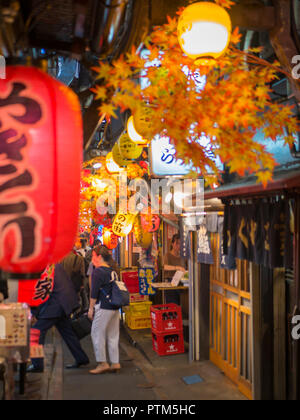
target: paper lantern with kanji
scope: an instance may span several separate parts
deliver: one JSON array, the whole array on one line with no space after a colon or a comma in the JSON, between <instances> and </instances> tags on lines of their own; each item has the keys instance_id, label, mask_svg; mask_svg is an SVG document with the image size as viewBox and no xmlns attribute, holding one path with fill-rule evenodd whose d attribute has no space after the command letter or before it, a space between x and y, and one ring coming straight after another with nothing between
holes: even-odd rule
<instances>
[{"instance_id":1,"label":"paper lantern with kanji","mask_svg":"<svg viewBox=\"0 0 300 420\"><path fill-rule=\"evenodd\" d=\"M134 126L136 130L143 138L151 140L152 136L151 130L152 126L152 121L154 117L154 112L153 108L150 107L145 104L143 104L133 116L133 120Z\"/></svg>"},{"instance_id":2,"label":"paper lantern with kanji","mask_svg":"<svg viewBox=\"0 0 300 420\"><path fill-rule=\"evenodd\" d=\"M141 216L137 216L134 227L134 234L138 245L145 249L149 249L152 244L153 240L153 234L145 231L143 230L141 220Z\"/></svg>"},{"instance_id":3,"label":"paper lantern with kanji","mask_svg":"<svg viewBox=\"0 0 300 420\"><path fill-rule=\"evenodd\" d=\"M113 146L112 153L113 159L118 166L121 167L125 167L132 163L131 160L125 159L123 158L121 153L119 147L118 143L115 143L114 148Z\"/></svg>"},{"instance_id":4,"label":"paper lantern with kanji","mask_svg":"<svg viewBox=\"0 0 300 420\"><path fill-rule=\"evenodd\" d=\"M143 151L143 147L142 147L131 141L131 140L127 133L123 133L120 137L118 141L119 148L121 155L123 159L128 159L133 160L138 159L141 155Z\"/></svg>"},{"instance_id":5,"label":"paper lantern with kanji","mask_svg":"<svg viewBox=\"0 0 300 420\"><path fill-rule=\"evenodd\" d=\"M127 213L127 214L120 212L119 212L114 219L112 227L112 230L114 234L120 237L124 237L128 236L131 232L136 218L136 214Z\"/></svg>"},{"instance_id":6,"label":"paper lantern with kanji","mask_svg":"<svg viewBox=\"0 0 300 420\"><path fill-rule=\"evenodd\" d=\"M2 270L13 274L18 278L22 278L24 273L40 274L48 264L60 261L72 249L77 230L80 188L80 175L82 159L82 122L80 104L75 94L66 86L36 68L18 66L6 68L6 80L0 80L0 246L0 266Z\"/></svg>"},{"instance_id":7,"label":"paper lantern with kanji","mask_svg":"<svg viewBox=\"0 0 300 420\"><path fill-rule=\"evenodd\" d=\"M113 233L112 228L104 228L103 231L103 245L107 247L110 250L117 248L119 241L118 236L117 236Z\"/></svg>"}]
</instances>

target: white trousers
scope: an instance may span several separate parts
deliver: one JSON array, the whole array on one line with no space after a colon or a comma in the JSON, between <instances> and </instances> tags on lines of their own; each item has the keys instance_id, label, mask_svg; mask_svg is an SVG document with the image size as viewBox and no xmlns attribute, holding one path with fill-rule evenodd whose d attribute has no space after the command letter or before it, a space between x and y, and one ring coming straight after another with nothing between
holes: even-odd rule
<instances>
[{"instance_id":1,"label":"white trousers","mask_svg":"<svg viewBox=\"0 0 300 420\"><path fill-rule=\"evenodd\" d=\"M109 310L101 309L100 305L96 305L94 318L92 326L91 334L95 355L97 363L107 362L106 345L107 347L109 359L111 363L115 364L119 363L119 345L120 323L119 310Z\"/></svg>"}]
</instances>

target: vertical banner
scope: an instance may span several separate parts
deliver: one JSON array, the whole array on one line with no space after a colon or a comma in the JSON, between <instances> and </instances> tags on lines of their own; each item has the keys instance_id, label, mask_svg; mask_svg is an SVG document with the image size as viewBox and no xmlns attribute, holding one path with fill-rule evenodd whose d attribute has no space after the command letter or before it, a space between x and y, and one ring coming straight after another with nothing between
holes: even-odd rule
<instances>
[{"instance_id":1,"label":"vertical banner","mask_svg":"<svg viewBox=\"0 0 300 420\"><path fill-rule=\"evenodd\" d=\"M208 264L214 264L214 260L212 252L210 239L210 235L205 225L201 225L197 233L197 251L198 261L199 263Z\"/></svg>"},{"instance_id":2,"label":"vertical banner","mask_svg":"<svg viewBox=\"0 0 300 420\"><path fill-rule=\"evenodd\" d=\"M235 270L237 267L235 258L231 258L227 255L225 255L224 250L224 241L223 237L224 225L224 217L219 217L218 224L218 231L220 239L220 248L219 252L220 258L220 266L222 269Z\"/></svg>"},{"instance_id":3,"label":"vertical banner","mask_svg":"<svg viewBox=\"0 0 300 420\"><path fill-rule=\"evenodd\" d=\"M182 258L187 259L189 259L191 255L190 233L189 227L185 224L185 221L182 217L180 220L180 230L181 246L180 253Z\"/></svg>"},{"instance_id":4,"label":"vertical banner","mask_svg":"<svg viewBox=\"0 0 300 420\"><path fill-rule=\"evenodd\" d=\"M144 269L139 269L139 274L138 272L139 280L139 293L142 295L152 295L156 294L156 292L152 287L152 283L154 282L155 276L155 270L152 268L142 268Z\"/></svg>"}]
</instances>

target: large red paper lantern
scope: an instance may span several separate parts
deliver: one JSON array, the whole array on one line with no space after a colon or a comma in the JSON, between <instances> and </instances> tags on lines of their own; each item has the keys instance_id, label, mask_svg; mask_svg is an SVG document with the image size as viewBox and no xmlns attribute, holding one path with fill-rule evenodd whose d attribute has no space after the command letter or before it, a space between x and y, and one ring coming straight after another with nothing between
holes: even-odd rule
<instances>
[{"instance_id":1,"label":"large red paper lantern","mask_svg":"<svg viewBox=\"0 0 300 420\"><path fill-rule=\"evenodd\" d=\"M70 89L37 68L17 66L6 68L6 80L0 80L0 251L0 266L2 270L13 274L18 278L27 273L42 273L48 264L60 261L72 248L77 230L80 187L80 175L82 159L82 124L80 104L76 96Z\"/></svg>"}]
</instances>

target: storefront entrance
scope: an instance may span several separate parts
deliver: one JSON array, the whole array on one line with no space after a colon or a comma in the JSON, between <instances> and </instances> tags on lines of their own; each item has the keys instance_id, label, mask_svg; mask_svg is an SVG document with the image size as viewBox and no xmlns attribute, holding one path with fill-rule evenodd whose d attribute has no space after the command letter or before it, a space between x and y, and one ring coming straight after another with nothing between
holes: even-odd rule
<instances>
[{"instance_id":1,"label":"storefront entrance","mask_svg":"<svg viewBox=\"0 0 300 420\"><path fill-rule=\"evenodd\" d=\"M237 260L237 270L231 271L220 268L219 248L220 250L220 239L218 234L212 234L211 241L215 264L211 266L210 271L210 360L222 370L238 387L240 391L250 399L252 399L252 343L251 304L249 263L245 261Z\"/></svg>"}]
</instances>

